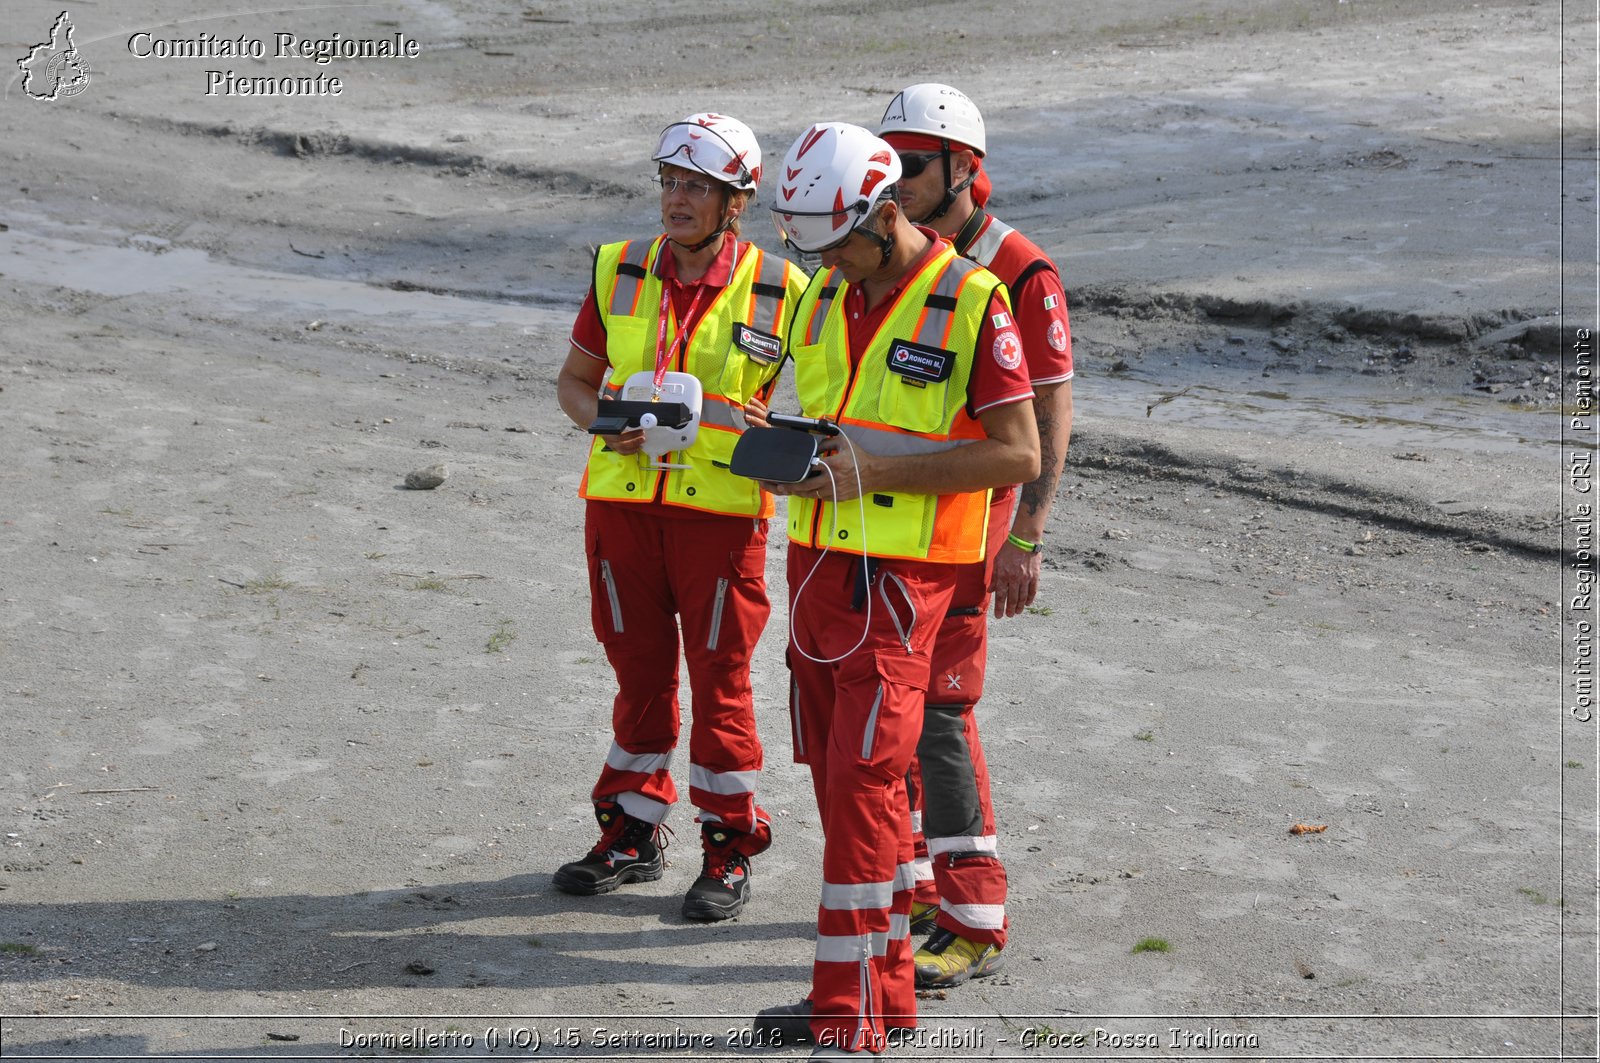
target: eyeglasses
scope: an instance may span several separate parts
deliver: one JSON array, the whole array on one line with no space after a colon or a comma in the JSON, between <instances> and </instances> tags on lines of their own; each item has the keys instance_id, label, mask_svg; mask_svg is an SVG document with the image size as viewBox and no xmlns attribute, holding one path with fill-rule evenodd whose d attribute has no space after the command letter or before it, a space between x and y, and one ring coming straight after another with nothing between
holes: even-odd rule
<instances>
[{"instance_id":1,"label":"eyeglasses","mask_svg":"<svg viewBox=\"0 0 1600 1063\"><path fill-rule=\"evenodd\" d=\"M714 189L711 184L700 180L679 178L674 176L656 175L652 181L659 186L664 193L673 194L682 190L691 198L701 200L708 199Z\"/></svg>"},{"instance_id":2,"label":"eyeglasses","mask_svg":"<svg viewBox=\"0 0 1600 1063\"><path fill-rule=\"evenodd\" d=\"M897 153L902 166L902 178L915 178L922 174L929 164L936 159L941 158L943 152L934 152L925 154L915 154Z\"/></svg>"}]
</instances>

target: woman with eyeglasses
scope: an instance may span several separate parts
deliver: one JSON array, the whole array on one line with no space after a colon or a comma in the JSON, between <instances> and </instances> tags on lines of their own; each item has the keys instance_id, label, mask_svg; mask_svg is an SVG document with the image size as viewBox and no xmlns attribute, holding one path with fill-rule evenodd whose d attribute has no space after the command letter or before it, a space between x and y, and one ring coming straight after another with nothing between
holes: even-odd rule
<instances>
[{"instance_id":1,"label":"woman with eyeglasses","mask_svg":"<svg viewBox=\"0 0 1600 1063\"><path fill-rule=\"evenodd\" d=\"M686 894L682 914L693 920L724 920L739 914L749 895L750 859L771 844L771 822L754 795L762 754L754 717L749 667L752 651L771 611L763 575L772 497L755 482L728 471L746 401L768 397L782 362L781 341L807 278L797 267L738 238L761 175L761 149L747 125L721 114L699 113L665 127L654 154L663 233L601 246L557 386L562 411L594 436L579 494L586 500L586 548L594 630L616 675L611 745L591 794L601 835L586 855L556 870L553 884L571 894L592 895L663 876L664 821L679 793L668 768L679 735L679 631L690 686L689 801L697 808L703 854L702 872Z\"/></svg>"}]
</instances>

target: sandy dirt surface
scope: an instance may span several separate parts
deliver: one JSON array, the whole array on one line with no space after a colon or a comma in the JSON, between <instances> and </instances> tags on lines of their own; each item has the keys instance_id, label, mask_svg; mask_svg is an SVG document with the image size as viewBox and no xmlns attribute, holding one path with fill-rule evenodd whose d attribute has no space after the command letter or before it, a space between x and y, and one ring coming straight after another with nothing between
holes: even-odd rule
<instances>
[{"instance_id":1,"label":"sandy dirt surface","mask_svg":"<svg viewBox=\"0 0 1600 1063\"><path fill-rule=\"evenodd\" d=\"M588 791L609 739L610 672L589 630L576 486L587 439L558 413L552 386L597 242L657 232L647 155L662 124L702 108L732 112L756 128L771 161L814 119L873 123L896 88L930 78L964 87L989 119L995 211L1058 256L1073 306L1078 420L1034 609L994 626L985 729L1011 887L1012 942L1003 974L923 999L923 1029L894 1058L1593 1058L1596 1046L1596 724L1571 710L1585 652L1570 545L1586 534L1574 471L1594 446L1579 328L1594 326L1595 7L1552 0L1261 0L873 4L396 2L233 14L186 1L81 2L69 8L87 87L46 102L12 76L0 106L0 766L0 1057L796 1058L742 1039L753 1011L807 991L821 839L807 774L790 762L779 607L754 667L776 845L755 864L753 903L730 924L686 924L678 903L699 862L686 808L663 881L588 900L553 891L549 874L592 843ZM416 40L417 57L315 62L274 56L277 35ZM139 57L137 33L262 41L263 58ZM60 5L9 0L0 38L8 65L50 37ZM207 95L211 69L242 79L339 77L339 96ZM403 490L406 473L443 461L449 478L435 491ZM781 600L781 541L768 569Z\"/></svg>"}]
</instances>

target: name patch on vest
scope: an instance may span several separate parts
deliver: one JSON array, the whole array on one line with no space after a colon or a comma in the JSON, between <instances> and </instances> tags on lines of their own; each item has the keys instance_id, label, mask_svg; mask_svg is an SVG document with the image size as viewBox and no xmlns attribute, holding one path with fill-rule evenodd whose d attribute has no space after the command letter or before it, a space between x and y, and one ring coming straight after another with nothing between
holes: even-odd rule
<instances>
[{"instance_id":1,"label":"name patch on vest","mask_svg":"<svg viewBox=\"0 0 1600 1063\"><path fill-rule=\"evenodd\" d=\"M953 372L955 355L952 351L902 340L895 340L888 353L888 369L915 382L942 382L948 380Z\"/></svg>"},{"instance_id":2,"label":"name patch on vest","mask_svg":"<svg viewBox=\"0 0 1600 1063\"><path fill-rule=\"evenodd\" d=\"M780 359L782 352L782 345L778 336L755 329L747 325L740 323L734 326L734 343L737 348L743 351L753 360L761 364L774 364Z\"/></svg>"}]
</instances>

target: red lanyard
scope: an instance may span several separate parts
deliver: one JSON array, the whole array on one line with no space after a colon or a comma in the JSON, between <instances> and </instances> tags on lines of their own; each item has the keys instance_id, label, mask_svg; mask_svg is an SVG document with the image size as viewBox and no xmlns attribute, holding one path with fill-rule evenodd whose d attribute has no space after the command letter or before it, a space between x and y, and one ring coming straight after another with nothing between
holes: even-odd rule
<instances>
[{"instance_id":1,"label":"red lanyard","mask_svg":"<svg viewBox=\"0 0 1600 1063\"><path fill-rule=\"evenodd\" d=\"M671 307L671 286L676 281L663 281L660 309L658 319L658 331L652 401L659 400L668 366L686 350L689 334L698 323L697 313L701 299L710 285L702 279L695 287L695 293L673 344L669 346L666 341L668 318ZM730 275L737 269L738 257L737 243L735 243L734 260L735 266ZM662 253L667 253L667 249L663 246Z\"/></svg>"},{"instance_id":2,"label":"red lanyard","mask_svg":"<svg viewBox=\"0 0 1600 1063\"><path fill-rule=\"evenodd\" d=\"M662 286L661 305L659 315L657 347L652 400L658 400L662 391L667 368L686 348L692 325L696 323L696 315L700 301L708 285L702 283L695 285L696 290L684 320L673 343L668 346L666 339L669 313L671 309L671 289L673 282L664 282Z\"/></svg>"}]
</instances>

